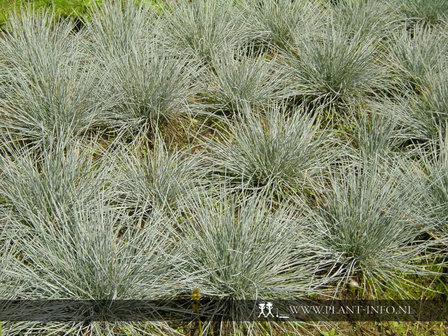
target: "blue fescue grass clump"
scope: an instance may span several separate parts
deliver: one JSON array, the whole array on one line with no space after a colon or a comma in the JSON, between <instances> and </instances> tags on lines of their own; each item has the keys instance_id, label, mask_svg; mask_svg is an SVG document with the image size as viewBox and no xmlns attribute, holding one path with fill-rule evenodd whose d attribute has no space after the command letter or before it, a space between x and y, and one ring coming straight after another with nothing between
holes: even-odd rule
<instances>
[{"instance_id":1,"label":"blue fescue grass clump","mask_svg":"<svg viewBox=\"0 0 448 336\"><path fill-rule=\"evenodd\" d=\"M82 34L71 34L74 27L72 21L53 22L53 16L47 12L39 16L28 13L18 14L10 20L10 29L1 40L0 55L2 62L0 70L1 85L0 90L0 104L2 108L2 115L1 126L19 140L37 143L57 137L63 134L76 136L84 133L92 124L100 119L102 103L94 99L94 93L98 85L98 77L95 69L85 62L80 46Z\"/></svg>"},{"instance_id":2,"label":"blue fescue grass clump","mask_svg":"<svg viewBox=\"0 0 448 336\"><path fill-rule=\"evenodd\" d=\"M34 149L23 149L12 146L4 150L1 156L0 167L2 174L2 181L0 191L2 199L2 210L25 225L32 226L33 222L30 218L37 216L46 218L50 221L61 216L70 216L77 204L84 209L93 205L93 200L98 193L105 191L105 186L107 182L108 168L101 160L93 160L92 153L97 152L102 153L102 149L91 145L85 146L79 142L73 143L55 143L40 151Z\"/></svg>"},{"instance_id":3,"label":"blue fescue grass clump","mask_svg":"<svg viewBox=\"0 0 448 336\"><path fill-rule=\"evenodd\" d=\"M401 9L407 20L413 23L421 23L427 25L435 25L439 24L447 19L448 15L448 5L445 1L441 0L430 0L426 1L422 0L407 0L402 2Z\"/></svg>"},{"instance_id":4,"label":"blue fescue grass clump","mask_svg":"<svg viewBox=\"0 0 448 336\"><path fill-rule=\"evenodd\" d=\"M193 154L181 149L168 150L168 146L164 143L162 139L158 138L153 148L149 148L148 143L138 145L131 149L124 146L115 153L116 157L114 174L119 178L118 191L130 209L139 209L146 208L152 211L159 211L164 210L168 213L174 209L179 209L187 199L200 190L204 192L204 178L207 171L202 168L204 162L203 153Z\"/></svg>"},{"instance_id":5,"label":"blue fescue grass clump","mask_svg":"<svg viewBox=\"0 0 448 336\"><path fill-rule=\"evenodd\" d=\"M214 54L226 49L242 46L250 40L251 36L250 32L247 28L242 14L229 1L220 1L200 0L189 3L184 1L174 2L173 6L169 8L161 24L162 30L162 36L168 48L180 54L183 54L195 59L205 61L209 61Z\"/></svg>"},{"instance_id":6,"label":"blue fescue grass clump","mask_svg":"<svg viewBox=\"0 0 448 336\"><path fill-rule=\"evenodd\" d=\"M376 90L385 89L383 79L379 66L374 62L378 52L375 47L375 40L372 36L365 37L361 29L356 30L354 34L329 20L324 28L307 33L300 32L300 37L294 46L285 56L286 69L290 75L290 80L295 86L295 93L305 101L328 108L338 108L346 106L366 96L374 95Z\"/></svg>"},{"instance_id":7,"label":"blue fescue grass clump","mask_svg":"<svg viewBox=\"0 0 448 336\"><path fill-rule=\"evenodd\" d=\"M222 300L223 305L215 310L225 317L236 320L221 323L220 329L225 329L227 333L243 330L245 335L259 335L267 327L260 323L251 324L239 321L248 313L240 307L226 306L226 302L233 300L297 299L317 293L324 284L324 280L314 275L321 270L315 268L308 238L305 234L306 226L298 223L294 215L296 209L292 204L274 209L263 196L256 195L241 198L232 196L219 199L206 198L202 201L190 201L186 207L187 216L179 225L181 248L185 256L185 273L197 275L193 285L208 297ZM280 332L284 327L281 323L274 323L269 327ZM292 325L289 332L295 330ZM221 188L221 194L226 190Z\"/></svg>"},{"instance_id":8,"label":"blue fescue grass clump","mask_svg":"<svg viewBox=\"0 0 448 336\"><path fill-rule=\"evenodd\" d=\"M447 36L443 35L442 31L433 29L417 24L411 32L405 26L396 32L394 37L390 40L390 56L386 65L391 67L391 71L395 72L397 80L414 89L421 92L425 86L431 82L431 76L427 74L440 71L446 68L447 57L446 56L446 46Z\"/></svg>"},{"instance_id":9,"label":"blue fescue grass clump","mask_svg":"<svg viewBox=\"0 0 448 336\"><path fill-rule=\"evenodd\" d=\"M438 139L440 133L446 135L447 116L448 118L448 85L446 81L447 69L441 71L432 71L426 74L425 79L426 84L424 85L420 94L414 92L413 90L409 91L405 91L404 86L400 95L395 95L393 99L386 99L382 100L383 107L382 108L385 112L393 117L401 127L401 128L407 135L408 140L424 142L432 141Z\"/></svg>"},{"instance_id":10,"label":"blue fescue grass clump","mask_svg":"<svg viewBox=\"0 0 448 336\"><path fill-rule=\"evenodd\" d=\"M447 290L433 284L443 280L448 242L448 157L447 6L443 0L400 0L393 4L385 1L268 0L124 1L89 2L82 12L62 15L54 8L24 8L12 14L0 35L0 271L0 299L183 299L198 296L227 300L250 299L354 298L363 299L412 298L426 297L428 285L434 298ZM241 310L229 309L221 312L234 318L229 321L166 322L3 322L2 331L7 334L78 335L304 335L315 327L300 323L240 322Z\"/></svg>"},{"instance_id":11,"label":"blue fescue grass clump","mask_svg":"<svg viewBox=\"0 0 448 336\"><path fill-rule=\"evenodd\" d=\"M87 52L97 68L102 72L103 79L97 95L98 99L105 102L107 109L106 118L111 127L123 127L134 131L143 125L154 130L157 125L188 114L187 100L194 96L197 91L196 78L199 71L199 63L194 63L186 57L179 57L175 55L169 55L161 46L161 42L153 30L158 29L154 24L157 15L145 7L129 3L122 4L112 2L103 4L97 11L92 13L93 20L87 23L87 30L89 34L89 40L86 46Z\"/></svg>"},{"instance_id":12,"label":"blue fescue grass clump","mask_svg":"<svg viewBox=\"0 0 448 336\"><path fill-rule=\"evenodd\" d=\"M94 201L97 208L89 209L77 208L70 216L63 214L52 221L40 215L28 217L33 227L25 228L17 219L11 218L7 221L9 234L20 230L20 235L11 238L17 251L23 251L21 259L15 259L9 262L5 276L7 284L15 284L14 295L26 299L110 300L119 299L163 299L174 297L183 280L181 274L176 268L181 264L180 257L168 251L172 245L166 232L167 228L163 219L155 215L144 220L140 215L129 216L121 210L110 208L104 204L101 195ZM11 332L23 330L44 333L52 332L107 333L111 333L115 327L113 323L103 326L94 322L86 324L82 322L55 323L50 325L28 322L30 323L6 324L5 329ZM169 327L164 325L169 332Z\"/></svg>"},{"instance_id":13,"label":"blue fescue grass clump","mask_svg":"<svg viewBox=\"0 0 448 336\"><path fill-rule=\"evenodd\" d=\"M206 99L210 101L213 112L222 112L231 114L245 108L247 106L255 108L265 107L269 105L287 99L291 94L286 75L279 65L275 58L268 58L261 53L248 57L241 51L230 49L227 55L217 54L212 58L211 65L207 73L207 82Z\"/></svg>"},{"instance_id":14,"label":"blue fescue grass clump","mask_svg":"<svg viewBox=\"0 0 448 336\"><path fill-rule=\"evenodd\" d=\"M434 227L432 233L438 242L443 243L446 247L448 234L447 218L448 214L447 210L448 198L448 177L447 173L448 157L448 143L447 135L441 135L430 144L430 150L428 154L423 148L420 148L421 162L413 167L408 173L418 177L417 182L422 191L420 201L418 205L420 210L415 213L423 215L423 219L419 220L431 223Z\"/></svg>"},{"instance_id":15,"label":"blue fescue grass clump","mask_svg":"<svg viewBox=\"0 0 448 336\"><path fill-rule=\"evenodd\" d=\"M241 6L246 13L246 16L250 23L252 33L254 42L273 48L277 48L283 50L288 50L291 45L296 41L297 36L314 29L322 25L322 17L328 14L323 11L322 7L318 2L308 1L294 1L282 0L278 1L262 0L254 4L242 0Z\"/></svg>"},{"instance_id":16,"label":"blue fescue grass clump","mask_svg":"<svg viewBox=\"0 0 448 336\"><path fill-rule=\"evenodd\" d=\"M413 184L404 184L399 162L389 167L390 162L385 165L373 159L373 163L365 163L357 167L332 173L329 179L329 185L316 208L310 210L310 217L303 222L311 222L312 230L311 237L317 237L315 244L323 258L323 263L329 262L328 267L331 276L338 279L338 288L352 280L360 283L364 292L390 289L405 296L399 289L404 284L400 274L425 274L425 269L418 260L428 248L430 242L421 238L424 232L432 229L431 223L419 226L413 222L413 194L417 191L412 189Z\"/></svg>"},{"instance_id":17,"label":"blue fescue grass clump","mask_svg":"<svg viewBox=\"0 0 448 336\"><path fill-rule=\"evenodd\" d=\"M317 175L324 172L325 167L331 163L332 154L329 133L319 129L319 123L303 109L295 109L290 116L284 106L277 105L260 114L256 114L251 110L245 110L243 117L235 122L229 121L228 131L222 133L222 138L217 140L207 140L207 146L210 157L211 171L218 175L219 180L227 180L230 186L256 190L264 189L281 195L285 192L302 191L313 186L313 178Z\"/></svg>"}]
</instances>

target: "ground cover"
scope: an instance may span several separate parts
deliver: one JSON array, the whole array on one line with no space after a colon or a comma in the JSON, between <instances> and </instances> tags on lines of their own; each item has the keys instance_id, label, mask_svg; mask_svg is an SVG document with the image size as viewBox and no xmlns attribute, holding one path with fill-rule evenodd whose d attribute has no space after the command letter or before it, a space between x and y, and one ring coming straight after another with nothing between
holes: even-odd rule
<instances>
[{"instance_id":1,"label":"ground cover","mask_svg":"<svg viewBox=\"0 0 448 336\"><path fill-rule=\"evenodd\" d=\"M248 312L227 303L242 300L342 299L359 300L436 300L441 308L447 305L448 189L448 4L442 0L401 0L393 3L380 0L261 0L129 1L76 1L0 2L2 33L0 43L0 299L134 300L191 301L193 313L208 299L217 301L219 310L233 318L219 321L171 322L165 320L116 322L110 321L2 321L0 333L4 335L447 335L444 321L384 322L347 320L342 322L239 321Z\"/></svg>"}]
</instances>

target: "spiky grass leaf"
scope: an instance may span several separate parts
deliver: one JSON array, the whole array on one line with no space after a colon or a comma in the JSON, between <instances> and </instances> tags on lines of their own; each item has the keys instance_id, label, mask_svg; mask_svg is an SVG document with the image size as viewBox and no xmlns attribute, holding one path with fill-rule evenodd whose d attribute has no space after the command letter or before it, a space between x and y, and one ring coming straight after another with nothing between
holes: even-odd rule
<instances>
[{"instance_id":1,"label":"spiky grass leaf","mask_svg":"<svg viewBox=\"0 0 448 336\"><path fill-rule=\"evenodd\" d=\"M262 55L254 57L238 56L238 52L231 51L224 55L220 55L213 58L208 73L208 82L210 83L206 95L213 104L216 109L234 112L248 106L255 108L262 107L288 97L289 93L285 74L280 71L280 67L275 59L268 60Z\"/></svg>"},{"instance_id":2,"label":"spiky grass leaf","mask_svg":"<svg viewBox=\"0 0 448 336\"><path fill-rule=\"evenodd\" d=\"M395 163L381 164L379 160L373 160L372 163L364 163L356 169L351 168L331 175L328 191L319 202L319 206L312 211L306 222L311 222L312 231L311 236L316 238L315 244L318 249L316 255L321 255L323 264L327 264L329 271L337 280L337 291L351 279L355 279L361 286L363 296L390 291L405 296L409 294L402 288L407 281L401 276L413 274L428 275L423 262L425 251L434 243L421 238L429 224L425 224L419 227L412 222L413 192L419 192L404 184L400 166Z\"/></svg>"},{"instance_id":3,"label":"spiky grass leaf","mask_svg":"<svg viewBox=\"0 0 448 336\"><path fill-rule=\"evenodd\" d=\"M321 33L317 32L310 34L305 38L301 38L295 49L285 55L286 69L290 74L291 83L294 87L297 95L305 101L311 102L318 106L330 108L335 108L345 107L355 100L361 99L367 95L374 95L374 88L384 88L384 85L381 72L374 59L377 54L374 39L362 36L360 30L352 37L333 23L329 23L326 29Z\"/></svg>"},{"instance_id":4,"label":"spiky grass leaf","mask_svg":"<svg viewBox=\"0 0 448 336\"><path fill-rule=\"evenodd\" d=\"M322 25L322 19L326 14L321 6L316 2L306 0L296 1L283 0L277 1L263 0L258 2L254 5L251 1L244 1L242 6L249 23L254 36L255 41L259 40L263 44L286 50L297 41L297 38L302 34L307 34L303 31L309 32L314 30Z\"/></svg>"},{"instance_id":5,"label":"spiky grass leaf","mask_svg":"<svg viewBox=\"0 0 448 336\"><path fill-rule=\"evenodd\" d=\"M101 103L95 100L93 94L98 84L94 69L90 68L85 62L79 45L82 34L73 35L73 23L66 20L55 23L52 15L46 12L41 15L26 11L11 18L10 30L0 41L0 58L6 61L0 65L0 125L5 128L18 139L40 143L44 140L59 137L82 134L97 121L97 117L101 114Z\"/></svg>"},{"instance_id":6,"label":"spiky grass leaf","mask_svg":"<svg viewBox=\"0 0 448 336\"><path fill-rule=\"evenodd\" d=\"M205 175L201 174L204 170L201 166L205 163L200 154L192 155L188 150L172 149L159 137L151 149L147 143L142 147L138 145L134 151L124 148L118 152L115 166L119 179L118 188L122 198L123 205L131 209L136 209L144 207L154 210L164 210L169 214L171 209L176 209L191 196L196 192L199 192L206 183Z\"/></svg>"},{"instance_id":7,"label":"spiky grass leaf","mask_svg":"<svg viewBox=\"0 0 448 336\"><path fill-rule=\"evenodd\" d=\"M218 0L199 0L190 2L181 1L174 4L170 9L170 11L165 13L164 20L162 24L162 30L168 48L180 53L202 61L209 61L214 54L218 54L223 50L230 48L236 48L244 45L250 39L250 35L241 15L232 4L226 1Z\"/></svg>"},{"instance_id":8,"label":"spiky grass leaf","mask_svg":"<svg viewBox=\"0 0 448 336\"><path fill-rule=\"evenodd\" d=\"M333 156L328 149L327 137L324 131L319 130L319 124L314 117L308 115L304 110L298 109L291 115L282 106L276 106L267 110L266 115L256 115L249 111L242 120L233 123L229 122L229 129L221 140L209 140L207 144L210 154L213 169L220 177L226 180L235 187L240 186L251 189L265 189L275 193L285 192L294 190L301 191L312 186L313 176L321 172L326 166Z\"/></svg>"},{"instance_id":9,"label":"spiky grass leaf","mask_svg":"<svg viewBox=\"0 0 448 336\"><path fill-rule=\"evenodd\" d=\"M0 207L2 213L7 213L24 224L31 225L34 221L30 218L46 218L52 220L61 216L70 216L77 204L87 209L95 196L105 188L106 184L111 182L108 178L108 169L104 160L98 159L94 160L94 155L105 155L103 149L96 147L91 143L86 146L79 142L70 142L66 143L56 142L40 150L11 147L6 149L0 158L0 168L1 178L0 195L2 199ZM109 193L109 199L113 198Z\"/></svg>"},{"instance_id":10,"label":"spiky grass leaf","mask_svg":"<svg viewBox=\"0 0 448 336\"><path fill-rule=\"evenodd\" d=\"M410 33L406 28L394 34L392 39L388 45L389 53L387 60L387 66L391 67L391 71L398 76L397 80L402 81L412 89L413 88L420 92L432 80L428 74L437 72L446 68L447 62L447 38L440 33L442 32L420 25L416 25Z\"/></svg>"},{"instance_id":11,"label":"spiky grass leaf","mask_svg":"<svg viewBox=\"0 0 448 336\"><path fill-rule=\"evenodd\" d=\"M304 296L320 292L321 279L314 276L315 267L310 251L308 239L304 240L303 232L306 226L298 226L294 215L296 211L295 207L286 206L275 209L263 196L239 197L229 197L224 188L218 190L219 198L206 197L201 201L197 200L186 205L186 216L179 227L181 239L180 247L185 253L187 274L194 272L197 276L194 286L206 297L222 300L224 305L215 307L217 312L234 321L225 320L205 325L216 332L220 330L227 334L233 330L238 334L257 335L267 330L300 334L297 330L301 326L274 322L268 324L253 322L239 322L250 314L238 300L283 299L296 300Z\"/></svg>"},{"instance_id":12,"label":"spiky grass leaf","mask_svg":"<svg viewBox=\"0 0 448 336\"><path fill-rule=\"evenodd\" d=\"M426 25L435 25L440 23L448 18L448 3L443 0L403 0L401 6L401 10L404 15L408 21L413 22L417 22L422 23Z\"/></svg>"},{"instance_id":13,"label":"spiky grass leaf","mask_svg":"<svg viewBox=\"0 0 448 336\"><path fill-rule=\"evenodd\" d=\"M21 258L15 258L5 275L9 284L17 283L22 285L14 291L15 298L31 299L109 300L170 299L176 296L184 280L183 273L175 270L182 262L181 256L172 254L172 243L169 237L170 226L166 219L157 214L145 219L139 215L129 216L121 210L108 207L100 194L93 202L91 210L74 205L75 210L71 216L59 216L57 227L44 216L33 216L28 219L33 223L27 230L15 219L11 217L11 227L20 226L21 235L13 239L15 249L22 252ZM127 323L75 322L53 322L43 323L30 321L21 323L7 323L4 328L10 332L71 333L101 335L113 334L114 330L133 327ZM160 335L172 329L163 322L148 323L148 329Z\"/></svg>"},{"instance_id":14,"label":"spiky grass leaf","mask_svg":"<svg viewBox=\"0 0 448 336\"><path fill-rule=\"evenodd\" d=\"M425 142L438 139L439 134L446 134L446 129L448 113L448 95L447 70L439 72L432 72L427 74L425 82L427 83L423 89L420 95L403 91L405 93L404 97L399 97L394 101L384 99L384 110L389 112L397 121L400 126L409 136L408 140Z\"/></svg>"}]
</instances>

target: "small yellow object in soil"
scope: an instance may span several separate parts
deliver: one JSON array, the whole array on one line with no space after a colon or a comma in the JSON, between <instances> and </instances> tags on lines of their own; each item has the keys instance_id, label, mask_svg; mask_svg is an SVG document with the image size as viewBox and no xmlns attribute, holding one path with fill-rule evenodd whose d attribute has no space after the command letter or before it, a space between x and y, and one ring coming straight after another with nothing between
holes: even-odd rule
<instances>
[{"instance_id":1,"label":"small yellow object in soil","mask_svg":"<svg viewBox=\"0 0 448 336\"><path fill-rule=\"evenodd\" d=\"M200 289L194 288L192 294L192 300L194 301L198 301L200 300L202 296L199 290Z\"/></svg>"}]
</instances>

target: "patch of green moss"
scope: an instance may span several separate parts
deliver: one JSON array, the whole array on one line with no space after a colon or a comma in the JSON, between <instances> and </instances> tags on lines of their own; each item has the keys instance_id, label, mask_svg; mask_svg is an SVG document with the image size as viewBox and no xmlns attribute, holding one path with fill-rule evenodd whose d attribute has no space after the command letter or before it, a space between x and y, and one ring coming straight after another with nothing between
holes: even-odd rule
<instances>
[{"instance_id":1,"label":"patch of green moss","mask_svg":"<svg viewBox=\"0 0 448 336\"><path fill-rule=\"evenodd\" d=\"M27 0L0 0L0 28L4 29L6 22L7 24L8 19L12 12L17 11L23 8L32 8L37 12L47 9L53 10L55 14L56 18L88 18L89 9L94 6L102 4L103 0L36 0L31 2ZM162 0L132 0L145 6L153 6L156 10L161 10L167 4ZM116 0L119 1L126 1L124 0Z\"/></svg>"}]
</instances>

